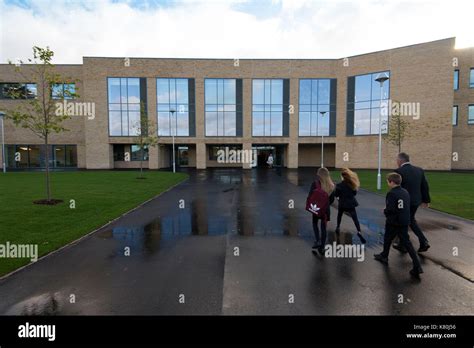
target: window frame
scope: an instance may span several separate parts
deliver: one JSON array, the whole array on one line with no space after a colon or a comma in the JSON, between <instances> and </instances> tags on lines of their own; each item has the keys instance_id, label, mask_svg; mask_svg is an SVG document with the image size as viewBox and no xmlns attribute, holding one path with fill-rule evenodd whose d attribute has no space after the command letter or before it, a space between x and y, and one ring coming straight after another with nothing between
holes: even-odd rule
<instances>
[{"instance_id":1,"label":"window frame","mask_svg":"<svg viewBox=\"0 0 474 348\"><path fill-rule=\"evenodd\" d=\"M188 135L178 135L177 132L178 126L177 128L178 119L176 115L176 129L175 127L176 133L174 137L182 137L187 138L196 137L192 133L191 127L190 125L191 117L195 117L195 105L196 101L194 99L194 103L190 103L190 96L189 91L191 81L195 85L191 87L194 89L194 96L196 91L196 83L195 78L191 77L179 77L155 76L155 90L156 104L155 108L156 118L155 117L156 125L156 135L159 137L168 138L172 138L173 136L170 127L170 135L163 135L159 134L159 129L160 129L158 117L158 108L160 104L158 101L158 79L177 80L182 79L187 80L188 96L186 104L176 103L176 105L183 105L187 106L188 120L187 131L188 129ZM170 118L169 111L168 112L168 118ZM179 113L176 109L175 114ZM167 104L171 106L171 103ZM171 120L170 123L171 126Z\"/></svg>"},{"instance_id":2,"label":"window frame","mask_svg":"<svg viewBox=\"0 0 474 348\"><path fill-rule=\"evenodd\" d=\"M138 109L139 113L139 120L141 116L141 102L142 104L141 96L143 95L143 91L141 91L141 82L143 78L145 81L145 88L147 89L146 83L147 77L127 76L106 76L106 85L107 93L106 97L107 103L107 113L108 117L107 121L108 125L108 137L113 137L120 138L135 137L139 135L130 135L130 131L128 135L123 135L123 127L122 114L121 117L121 135L113 135L109 132L111 131L110 124L110 111L120 111L121 114L123 110L121 106L125 104L127 105L127 123L129 123L129 105L138 105L135 103L128 103L128 81L127 84L127 103L118 102L120 103L110 103L109 100L110 95L109 94L109 80L112 79L138 79L139 83L139 93L140 103L138 103L139 107ZM120 105L120 110L110 110L110 104L116 105ZM143 102L144 104L145 112L147 112L147 103L146 98ZM146 96L147 91L145 90L144 92ZM120 90L122 89L120 82ZM122 96L120 91L120 97Z\"/></svg>"},{"instance_id":3,"label":"window frame","mask_svg":"<svg viewBox=\"0 0 474 348\"><path fill-rule=\"evenodd\" d=\"M459 69L455 69L454 72L454 78L453 82L454 86L453 87L454 91L460 90L459 89L459 81L460 71ZM455 85L454 82L455 82L457 81L457 82Z\"/></svg>"},{"instance_id":4,"label":"window frame","mask_svg":"<svg viewBox=\"0 0 474 348\"><path fill-rule=\"evenodd\" d=\"M389 79L388 98L385 100L390 100L392 75L391 70L387 69L388 70L382 70L373 72L363 73L355 75L347 76L347 81L349 81L349 78L354 78L354 99L351 103L349 100L349 83L347 83L346 98L346 132L345 136L352 137L378 136L378 132L373 134L369 133L370 134L354 134L355 126L355 110L368 110L366 109L356 109L355 106L356 102L355 99L356 93L355 84L355 80L357 76L371 75L376 75L382 73L388 73ZM353 120L353 125L352 134L348 134L348 120L347 115L350 110L354 111ZM387 116L387 132L382 132L382 135L387 134L389 129L389 123L391 117ZM372 122L372 107L370 107L370 119ZM353 110L349 108L349 103L354 104ZM369 102L372 103L375 101L371 99ZM371 96L372 94L372 83L371 85ZM380 100L376 100L377 103Z\"/></svg>"},{"instance_id":5,"label":"window frame","mask_svg":"<svg viewBox=\"0 0 474 348\"><path fill-rule=\"evenodd\" d=\"M239 84L238 82L239 78L228 77L224 78L205 77L203 87L204 85L204 136L207 138L217 138L222 137L226 138L237 137L242 137L238 133L237 129L238 127L238 105L239 107L238 98L238 92ZM224 135L207 135L207 119L206 115L207 111L206 108L208 105L213 106L217 106L218 108L221 106L225 108L226 105L231 105L235 106L235 135L225 135L225 127L224 130ZM224 104L219 104L218 99L216 104L206 104L206 80L217 80L215 81L224 80L231 80L235 81L235 104L226 104L224 99ZM224 127L225 125L225 110L224 112ZM219 131L219 127L217 124L217 134ZM242 87L243 90L243 84Z\"/></svg>"},{"instance_id":6,"label":"window frame","mask_svg":"<svg viewBox=\"0 0 474 348\"><path fill-rule=\"evenodd\" d=\"M8 82L4 81L6 82L0 82L0 100L26 100L37 99L38 97L38 89L37 83L33 82ZM24 86L27 88L28 85L34 85L35 87L35 93L34 97L29 97L28 98L26 94L20 98L16 98L6 97L3 93L3 85L18 85L19 87Z\"/></svg>"},{"instance_id":7,"label":"window frame","mask_svg":"<svg viewBox=\"0 0 474 348\"><path fill-rule=\"evenodd\" d=\"M453 109L452 107L453 112L453 114L455 109L456 110L455 119L455 123L453 122L454 120L454 114L452 116L452 125L453 127L458 125L459 115L459 106L457 105L453 105Z\"/></svg>"},{"instance_id":8,"label":"window frame","mask_svg":"<svg viewBox=\"0 0 474 348\"><path fill-rule=\"evenodd\" d=\"M74 90L73 94L77 93L76 92L76 83L72 82L70 83L62 82L64 83L59 83L51 85L50 88L50 98L56 100L63 100L61 99L68 100L73 100L77 98L74 96L65 96L65 85L72 85L74 86ZM62 93L63 97L57 97L53 96L53 86L55 86L56 85L61 85Z\"/></svg>"},{"instance_id":9,"label":"window frame","mask_svg":"<svg viewBox=\"0 0 474 348\"><path fill-rule=\"evenodd\" d=\"M266 78L257 77L251 79L251 86L250 90L251 102L251 118L250 116L251 136L253 138L258 138L263 137L268 138L289 137L289 134L285 136L285 106L288 108L290 104L286 105L285 102L285 81L290 79L282 77ZM282 109L281 113L282 121L281 128L282 130L281 135L254 135L254 128L253 124L254 118L254 105L263 105L264 107L268 105L270 108L270 119L272 114L271 107L274 106L279 106L281 105ZM275 81L273 80L278 80L282 82L282 103L280 104L254 104L253 91L254 93L254 80L263 80L265 85L265 80ZM270 83L270 99L272 98L271 87ZM263 111L264 113L264 123L265 121L265 115L267 111ZM288 89L290 88L288 80ZM265 132L265 124L264 126L264 134ZM263 94L265 95L265 88ZM291 93L289 90L289 94Z\"/></svg>"},{"instance_id":10,"label":"window frame","mask_svg":"<svg viewBox=\"0 0 474 348\"><path fill-rule=\"evenodd\" d=\"M310 105L312 110L312 105L327 105L329 110L326 113L325 117L328 117L329 124L328 131L328 135L324 135L324 137L333 137L336 135L331 135L331 112L335 113L336 108L336 104L331 104L331 90L332 86L331 85L333 80L337 80L336 78L324 77L306 77L298 79L298 89L297 93L298 97L298 137L305 138L317 137L321 137L321 135L300 135L300 123L301 117L300 119L301 107L300 95L301 89L301 81L306 80L312 81L315 80L329 80L329 104L302 104L305 105ZM319 90L318 92L318 100L319 98ZM336 99L337 97L337 90L336 92ZM312 113L312 111L309 112ZM311 134L311 128L310 131ZM318 129L319 131L319 126Z\"/></svg>"},{"instance_id":11,"label":"window frame","mask_svg":"<svg viewBox=\"0 0 474 348\"><path fill-rule=\"evenodd\" d=\"M467 124L471 126L474 126L474 104L468 104L467 113ZM470 117L470 111L472 107L472 120Z\"/></svg>"}]
</instances>

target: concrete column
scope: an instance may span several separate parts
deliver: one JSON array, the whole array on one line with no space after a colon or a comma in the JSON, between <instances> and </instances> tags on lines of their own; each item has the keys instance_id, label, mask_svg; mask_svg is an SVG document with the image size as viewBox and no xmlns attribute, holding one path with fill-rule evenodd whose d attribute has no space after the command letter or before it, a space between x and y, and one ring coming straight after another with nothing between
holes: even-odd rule
<instances>
[{"instance_id":1,"label":"concrete column","mask_svg":"<svg viewBox=\"0 0 474 348\"><path fill-rule=\"evenodd\" d=\"M243 139L251 141L252 135L252 94L251 96L252 90L252 79L243 79Z\"/></svg>"},{"instance_id":2,"label":"concrete column","mask_svg":"<svg viewBox=\"0 0 474 348\"><path fill-rule=\"evenodd\" d=\"M298 168L298 143L296 142L290 142L287 147L286 149L287 153L286 155L287 161L287 168Z\"/></svg>"},{"instance_id":3,"label":"concrete column","mask_svg":"<svg viewBox=\"0 0 474 348\"><path fill-rule=\"evenodd\" d=\"M156 92L156 81L155 77L151 78L147 78L147 114L150 121L151 128L155 135L157 135L157 114L156 107L157 103ZM158 152L159 154L158 144L157 146L149 148L149 159L148 163L149 169L159 169Z\"/></svg>"},{"instance_id":4,"label":"concrete column","mask_svg":"<svg viewBox=\"0 0 474 348\"><path fill-rule=\"evenodd\" d=\"M196 102L195 111L196 111L195 115L196 135L196 139L205 139L205 126L204 103L204 78L195 78L195 104Z\"/></svg>"},{"instance_id":5,"label":"concrete column","mask_svg":"<svg viewBox=\"0 0 474 348\"><path fill-rule=\"evenodd\" d=\"M159 145L157 145L157 146L149 148L149 158L148 162L149 166L149 169L159 169L159 161L158 159L159 155L159 151L158 149Z\"/></svg>"},{"instance_id":6,"label":"concrete column","mask_svg":"<svg viewBox=\"0 0 474 348\"><path fill-rule=\"evenodd\" d=\"M196 169L206 169L206 144L202 143L197 143L196 146Z\"/></svg>"},{"instance_id":7,"label":"concrete column","mask_svg":"<svg viewBox=\"0 0 474 348\"><path fill-rule=\"evenodd\" d=\"M251 153L252 147L252 143L249 143L247 142L242 144L242 150L244 150L245 152L249 151L247 152ZM251 163L247 163L249 162L245 163L242 163L242 168L245 169L251 169Z\"/></svg>"},{"instance_id":8,"label":"concrete column","mask_svg":"<svg viewBox=\"0 0 474 348\"><path fill-rule=\"evenodd\" d=\"M290 103L289 126L289 132L290 142L298 142L299 132L299 106L298 102L299 98L298 94L299 92L299 79L290 79Z\"/></svg>"}]
</instances>

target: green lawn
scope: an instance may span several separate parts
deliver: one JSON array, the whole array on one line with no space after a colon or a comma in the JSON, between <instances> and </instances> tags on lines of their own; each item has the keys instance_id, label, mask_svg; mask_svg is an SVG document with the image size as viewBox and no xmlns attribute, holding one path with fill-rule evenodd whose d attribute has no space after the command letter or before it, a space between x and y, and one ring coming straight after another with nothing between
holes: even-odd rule
<instances>
[{"instance_id":1,"label":"green lawn","mask_svg":"<svg viewBox=\"0 0 474 348\"><path fill-rule=\"evenodd\" d=\"M39 255L43 255L56 249L88 233L180 182L186 178L186 174L152 171L144 173L145 179L136 179L138 173L130 171L80 171L76 172L53 172L51 177L52 187L52 198L65 200L57 206L34 205L32 201L45 198L44 189L44 173L34 172L23 172L0 174L0 244L4 244L8 241L13 244L38 244ZM29 259L0 258L0 275L7 273L29 262ZM76 209L70 209L70 199L75 200Z\"/></svg>"},{"instance_id":2,"label":"green lawn","mask_svg":"<svg viewBox=\"0 0 474 348\"><path fill-rule=\"evenodd\" d=\"M474 220L474 173L429 172L425 172L430 188L431 202L431 208L469 219ZM377 170L357 170L361 183L362 188L372 191L377 192L376 187ZM384 195L387 191L387 187L385 177L388 171L382 171L382 192ZM340 171L334 171L332 174L333 178L338 181L340 180Z\"/></svg>"}]
</instances>

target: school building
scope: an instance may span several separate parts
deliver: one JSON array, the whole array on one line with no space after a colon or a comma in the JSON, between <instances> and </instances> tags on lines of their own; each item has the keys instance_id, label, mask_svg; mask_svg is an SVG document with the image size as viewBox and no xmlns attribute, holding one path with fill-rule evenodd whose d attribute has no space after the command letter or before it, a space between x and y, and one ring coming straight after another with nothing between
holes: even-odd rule
<instances>
[{"instance_id":1,"label":"school building","mask_svg":"<svg viewBox=\"0 0 474 348\"><path fill-rule=\"evenodd\" d=\"M50 165L54 168L104 169L137 168L142 154L138 149L136 137L141 105L145 108L159 138L158 145L147 149L143 156L145 168L158 169L170 167L172 163L172 145L174 136L176 166L202 169L221 166L251 167L248 163L220 163L217 159L218 149L257 150L258 165L264 165L269 153L273 154L276 165L291 168L321 165L322 142L324 146L324 165L328 167L377 168L379 118L383 134L389 131L393 116L381 111L387 105L399 108L407 130L401 146L402 151L409 153L416 164L432 170L474 170L474 48L455 49L455 37L441 40L360 55L335 59L197 59L106 57L83 57L83 65L55 64L55 70L65 78L65 82L43 90L31 76L31 65L22 65L18 74L14 65L0 64L0 111L6 112L47 92L53 97L65 90L75 90L79 97L65 100L64 106L74 105L76 114L64 123L69 131L52 135L48 150L41 146L42 140L28 130L16 127L6 118L4 131L7 170L41 169L44 165L45 151L50 151ZM384 139L382 168L394 168L398 147ZM12 98L10 90L23 90L23 99ZM382 76L389 78L381 85L378 78Z\"/></svg>"}]
</instances>

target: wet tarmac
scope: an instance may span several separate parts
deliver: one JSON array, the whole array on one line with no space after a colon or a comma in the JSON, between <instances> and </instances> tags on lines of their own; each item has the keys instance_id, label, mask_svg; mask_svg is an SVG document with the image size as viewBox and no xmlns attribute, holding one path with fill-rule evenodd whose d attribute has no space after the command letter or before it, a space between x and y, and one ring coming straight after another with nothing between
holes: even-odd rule
<instances>
[{"instance_id":1,"label":"wet tarmac","mask_svg":"<svg viewBox=\"0 0 474 348\"><path fill-rule=\"evenodd\" d=\"M314 239L310 214L304 210L306 197L313 177L313 170L302 169L294 170L276 168L271 170L213 169L205 170L190 170L188 180L76 244L46 258L0 282L0 314L17 315L174 314L180 315L207 314L473 314L474 292L468 269L473 265L468 255L454 260L449 253L451 244L469 247L473 240L472 230L466 233L466 221L443 221L444 226L436 223L436 215L420 220L433 244L433 252L422 260L425 273L421 282L412 279L407 275L411 265L408 256L392 251L391 264L388 268L372 260L373 254L380 251L383 235L382 197L364 192L359 193L359 217L367 240L364 259L315 257L310 251ZM350 218L344 216L339 245L360 245ZM328 231L328 244L337 241L334 232L335 223L330 221ZM446 228L457 236L445 242L438 230ZM404 294L409 301L397 302L399 294ZM337 215L333 209L332 220Z\"/></svg>"}]
</instances>

